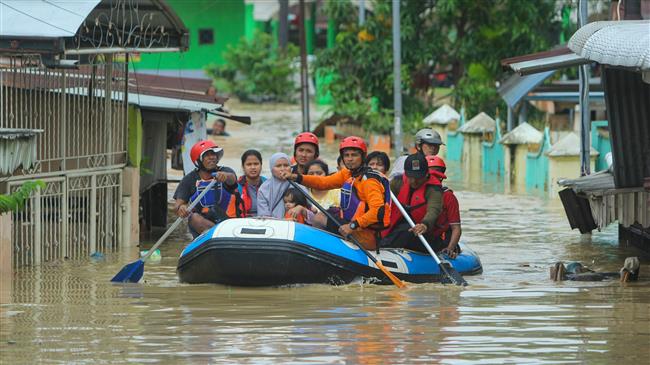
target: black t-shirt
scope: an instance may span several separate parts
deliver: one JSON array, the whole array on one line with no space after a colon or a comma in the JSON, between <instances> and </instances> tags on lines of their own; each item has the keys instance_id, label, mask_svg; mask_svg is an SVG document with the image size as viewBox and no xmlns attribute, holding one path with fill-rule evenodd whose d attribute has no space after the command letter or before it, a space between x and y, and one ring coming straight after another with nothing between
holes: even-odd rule
<instances>
[{"instance_id":1,"label":"black t-shirt","mask_svg":"<svg viewBox=\"0 0 650 365\"><path fill-rule=\"evenodd\" d=\"M191 197L196 191L196 182L201 179L197 169L196 169L183 177L176 190L173 197L175 199L180 199L189 202ZM224 184L225 189L232 194L237 188L236 177L235 179L235 184L231 185ZM236 174L234 170L228 167L218 167L217 171Z\"/></svg>"}]
</instances>

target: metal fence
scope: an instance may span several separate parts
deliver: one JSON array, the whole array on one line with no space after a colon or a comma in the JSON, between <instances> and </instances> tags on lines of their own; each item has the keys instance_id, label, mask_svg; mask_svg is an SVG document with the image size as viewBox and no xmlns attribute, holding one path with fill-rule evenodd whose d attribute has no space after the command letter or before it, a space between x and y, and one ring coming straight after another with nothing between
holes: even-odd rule
<instances>
[{"instance_id":1,"label":"metal fence","mask_svg":"<svg viewBox=\"0 0 650 365\"><path fill-rule=\"evenodd\" d=\"M45 131L36 137L37 161L33 167L16 171L12 176L0 179L0 193L13 193L24 181L38 179L46 182L46 187L32 194L22 211L12 214L13 228L14 267L61 259L86 257L94 252L111 252L119 246L121 234L121 189L122 169L126 162L127 138L127 67L125 63L112 62L111 55L97 55L89 57L87 65L82 65L77 69L49 69L42 66L38 57L32 56L11 57L0 60L0 128L41 129Z\"/></svg>"},{"instance_id":2,"label":"metal fence","mask_svg":"<svg viewBox=\"0 0 650 365\"><path fill-rule=\"evenodd\" d=\"M32 194L21 211L13 213L12 219L13 223L12 241L14 250L14 267L37 264L41 262L80 258L86 257L95 252L103 253L116 251L119 246L121 228L121 186L122 170L42 179L46 186ZM9 183L10 192L15 192L24 181L13 181Z\"/></svg>"}]
</instances>

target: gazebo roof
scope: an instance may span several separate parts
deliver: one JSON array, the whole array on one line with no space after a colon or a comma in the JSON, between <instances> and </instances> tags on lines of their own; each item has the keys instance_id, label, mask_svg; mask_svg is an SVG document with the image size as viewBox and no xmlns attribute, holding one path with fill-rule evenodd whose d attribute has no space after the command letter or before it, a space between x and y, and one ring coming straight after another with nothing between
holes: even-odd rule
<instances>
[{"instance_id":1,"label":"gazebo roof","mask_svg":"<svg viewBox=\"0 0 650 365\"><path fill-rule=\"evenodd\" d=\"M458 130L459 132L469 134L476 134L490 132L494 132L496 129L496 121L489 116L485 113L481 112L466 123L461 126Z\"/></svg>"},{"instance_id":2,"label":"gazebo roof","mask_svg":"<svg viewBox=\"0 0 650 365\"><path fill-rule=\"evenodd\" d=\"M460 120L460 114L453 108L447 104L444 104L426 117L423 121L424 125L436 124L445 125L455 120Z\"/></svg>"},{"instance_id":3,"label":"gazebo roof","mask_svg":"<svg viewBox=\"0 0 650 365\"><path fill-rule=\"evenodd\" d=\"M543 138L543 134L535 128L526 122L523 122L511 131L507 133L501 138L499 142L506 145L511 144L537 144L541 142Z\"/></svg>"},{"instance_id":4,"label":"gazebo roof","mask_svg":"<svg viewBox=\"0 0 650 365\"><path fill-rule=\"evenodd\" d=\"M580 138L575 132L571 132L566 135L557 142L553 144L547 153L548 156L553 156L557 157L562 156L580 156ZM590 156L596 156L600 153L592 147L590 147Z\"/></svg>"}]
</instances>

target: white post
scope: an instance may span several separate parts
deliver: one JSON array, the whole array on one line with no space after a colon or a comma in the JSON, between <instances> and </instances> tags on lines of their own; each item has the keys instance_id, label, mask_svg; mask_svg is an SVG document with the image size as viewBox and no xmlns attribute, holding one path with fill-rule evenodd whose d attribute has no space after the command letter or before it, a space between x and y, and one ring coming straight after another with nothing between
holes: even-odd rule
<instances>
[{"instance_id":1,"label":"white post","mask_svg":"<svg viewBox=\"0 0 650 365\"><path fill-rule=\"evenodd\" d=\"M394 137L395 155L400 156L403 150L402 141L402 130L401 126L402 108L401 81L401 51L400 28L400 0L392 0L392 17L393 23L392 27L393 43L394 82Z\"/></svg>"}]
</instances>

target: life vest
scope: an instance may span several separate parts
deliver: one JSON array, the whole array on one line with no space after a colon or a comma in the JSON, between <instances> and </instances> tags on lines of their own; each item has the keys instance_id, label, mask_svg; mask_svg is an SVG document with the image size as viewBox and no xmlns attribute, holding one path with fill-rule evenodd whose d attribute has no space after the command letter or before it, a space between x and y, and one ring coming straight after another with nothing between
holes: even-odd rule
<instances>
[{"instance_id":1,"label":"life vest","mask_svg":"<svg viewBox=\"0 0 650 365\"><path fill-rule=\"evenodd\" d=\"M224 183L217 182L210 191L207 192L200 200L193 210L203 213L207 213L211 207L218 206L225 212L227 212L229 206L232 198L234 198L234 194L229 193L225 188ZM190 198L190 201L194 201L209 184L213 180L204 180L200 179L196 181L196 190Z\"/></svg>"},{"instance_id":2,"label":"life vest","mask_svg":"<svg viewBox=\"0 0 650 365\"><path fill-rule=\"evenodd\" d=\"M449 223L449 219L447 215L447 208L444 204L445 203L444 194L453 194L453 191L446 186L442 186L443 195L443 205L442 210L440 214L435 223L435 227L433 233L433 237L440 237L442 241L448 240L451 234L451 227Z\"/></svg>"},{"instance_id":3,"label":"life vest","mask_svg":"<svg viewBox=\"0 0 650 365\"><path fill-rule=\"evenodd\" d=\"M405 174L402 177L402 185L397 197L399 201L410 216L414 223L420 223L426 214L427 212L426 190L427 186L434 186L441 187L441 182L436 176L432 176L421 186L412 192ZM388 229L382 231L382 236L384 237L389 234L396 225L403 217L401 212L396 204L391 205L390 223Z\"/></svg>"},{"instance_id":4,"label":"life vest","mask_svg":"<svg viewBox=\"0 0 650 365\"><path fill-rule=\"evenodd\" d=\"M341 188L340 201L340 217L346 221L350 222L359 216L365 214L368 210L367 203L359 198L355 184L356 177L352 176L346 180ZM386 177L382 174L368 168L361 176L361 181L371 178L375 178L381 182L384 188L384 207L380 211L377 224L373 224L368 228L377 229L382 229L388 226L389 222L389 216L384 213L390 210L391 203L389 183Z\"/></svg>"},{"instance_id":5,"label":"life vest","mask_svg":"<svg viewBox=\"0 0 650 365\"><path fill-rule=\"evenodd\" d=\"M289 212L285 213L285 219L299 223L304 224L305 224L305 219L303 215L301 214L299 214L295 219Z\"/></svg>"},{"instance_id":6,"label":"life vest","mask_svg":"<svg viewBox=\"0 0 650 365\"><path fill-rule=\"evenodd\" d=\"M252 199L248 191L248 184L245 176L241 176L238 180L238 188L236 193L231 198L227 208L226 213L229 217L239 217L239 218L252 216L250 213L252 206ZM262 176L261 179L261 184L267 179Z\"/></svg>"}]
</instances>

